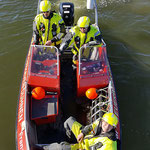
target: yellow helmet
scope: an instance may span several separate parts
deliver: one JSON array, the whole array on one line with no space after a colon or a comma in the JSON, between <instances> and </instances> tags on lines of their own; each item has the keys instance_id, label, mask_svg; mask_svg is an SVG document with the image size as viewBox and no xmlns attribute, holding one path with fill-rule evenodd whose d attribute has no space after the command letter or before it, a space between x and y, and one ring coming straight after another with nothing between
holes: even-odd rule
<instances>
[{"instance_id":1,"label":"yellow helmet","mask_svg":"<svg viewBox=\"0 0 150 150\"><path fill-rule=\"evenodd\" d=\"M118 123L118 119L116 115L113 113L105 113L102 118L102 120L103 120L109 124L115 127L116 127Z\"/></svg>"},{"instance_id":2,"label":"yellow helmet","mask_svg":"<svg viewBox=\"0 0 150 150\"><path fill-rule=\"evenodd\" d=\"M80 17L77 23L78 27L80 27L84 28L89 27L90 23L90 21L89 17L85 16L81 17Z\"/></svg>"},{"instance_id":3,"label":"yellow helmet","mask_svg":"<svg viewBox=\"0 0 150 150\"><path fill-rule=\"evenodd\" d=\"M46 0L42 1L40 3L40 11L43 12L50 11L51 9L51 5L50 1Z\"/></svg>"}]
</instances>

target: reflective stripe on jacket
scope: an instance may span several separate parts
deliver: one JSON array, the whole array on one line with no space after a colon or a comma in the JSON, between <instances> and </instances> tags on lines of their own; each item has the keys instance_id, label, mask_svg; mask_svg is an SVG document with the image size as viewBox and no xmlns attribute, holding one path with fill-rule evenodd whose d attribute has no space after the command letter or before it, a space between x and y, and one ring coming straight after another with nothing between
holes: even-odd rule
<instances>
[{"instance_id":1,"label":"reflective stripe on jacket","mask_svg":"<svg viewBox=\"0 0 150 150\"><path fill-rule=\"evenodd\" d=\"M60 39L61 39L63 35L62 36L60 24L64 24L64 22L60 15L56 14L58 13L51 12L51 17L46 19L46 18L43 17L43 14L40 14L35 17L34 22L33 31L34 29L34 34L36 34L36 38L39 38L34 40L38 40L39 44L43 44L43 45L49 40L54 40L54 42L56 42L56 46L57 45L61 43ZM55 40L54 39L54 37L58 37ZM54 46L54 43L53 44Z\"/></svg>"}]
</instances>

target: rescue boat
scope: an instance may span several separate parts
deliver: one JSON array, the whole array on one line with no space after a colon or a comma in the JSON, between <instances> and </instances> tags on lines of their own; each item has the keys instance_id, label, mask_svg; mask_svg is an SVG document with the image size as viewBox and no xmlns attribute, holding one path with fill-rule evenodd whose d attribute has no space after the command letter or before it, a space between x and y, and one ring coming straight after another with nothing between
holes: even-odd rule
<instances>
[{"instance_id":1,"label":"rescue boat","mask_svg":"<svg viewBox=\"0 0 150 150\"><path fill-rule=\"evenodd\" d=\"M60 55L58 48L54 46L34 45L30 45L30 47L26 59L24 71L19 95L16 122L16 150L33 150L36 145L45 145L56 142L66 141L66 136L64 135L63 124L68 117L73 116L83 125L87 125L99 119L107 112L113 112L118 118L119 122L116 128L117 146L117 150L121 149L121 131L118 104L111 70L107 56L106 45L103 39L103 45L100 47L80 47L79 54L75 70L72 66L72 55L70 50L71 48L66 49L63 55ZM72 26L73 20L74 5L71 3L60 3L60 12L67 26L66 31ZM96 3L95 1L90 1L90 4L88 1L88 6L95 6L95 12L97 12ZM96 94L90 95L86 92L90 89L96 89ZM89 56L84 55L85 49ZM96 23L98 24L97 14L96 15Z\"/></svg>"}]
</instances>

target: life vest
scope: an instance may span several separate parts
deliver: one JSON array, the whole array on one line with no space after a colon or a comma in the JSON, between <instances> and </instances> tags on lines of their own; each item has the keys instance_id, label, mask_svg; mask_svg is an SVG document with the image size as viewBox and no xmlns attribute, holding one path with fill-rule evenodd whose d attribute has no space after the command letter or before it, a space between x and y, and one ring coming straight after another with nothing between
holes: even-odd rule
<instances>
[{"instance_id":1,"label":"life vest","mask_svg":"<svg viewBox=\"0 0 150 150\"><path fill-rule=\"evenodd\" d=\"M87 33L83 33L81 32L79 27L77 26L74 27L70 29L71 34L72 32L73 37L69 45L70 46L73 42L74 44L72 50L73 54L77 55L79 51L80 47L87 43L91 41L95 41L94 40L96 41L95 37L101 34L100 32L95 26L91 25L90 24L90 28L88 32ZM100 45L102 44L98 45L96 46L102 46Z\"/></svg>"},{"instance_id":2,"label":"life vest","mask_svg":"<svg viewBox=\"0 0 150 150\"><path fill-rule=\"evenodd\" d=\"M63 19L56 13L52 12L52 17L49 18L51 19L47 19L43 17L43 14L40 14L36 16L34 22L35 20L37 31L38 29L40 40L40 44L44 45L48 40L52 40L54 36L55 38L55 36L60 33L60 28L59 24L63 23ZM52 43L53 45L57 45L61 43L61 41L57 41L56 43Z\"/></svg>"},{"instance_id":3,"label":"life vest","mask_svg":"<svg viewBox=\"0 0 150 150\"><path fill-rule=\"evenodd\" d=\"M117 150L117 144L116 140L112 139L115 137L110 138L111 136L111 132L109 133L105 133L101 135L96 135L95 137L95 133L99 124L99 121L95 121L92 125L91 127L92 131L88 134L90 135L85 136L83 141L82 143L72 144L71 146L71 150L76 150L80 149L85 150ZM81 132L82 125L76 121L73 124L71 129L74 134L76 137L77 139L77 137ZM95 132L91 132L94 131L95 131Z\"/></svg>"}]
</instances>

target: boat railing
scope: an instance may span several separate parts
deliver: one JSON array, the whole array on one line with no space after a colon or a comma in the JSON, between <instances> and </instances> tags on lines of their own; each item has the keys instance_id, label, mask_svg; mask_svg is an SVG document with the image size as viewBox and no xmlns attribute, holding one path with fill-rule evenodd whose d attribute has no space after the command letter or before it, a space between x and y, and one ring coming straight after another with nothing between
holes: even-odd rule
<instances>
[{"instance_id":1,"label":"boat railing","mask_svg":"<svg viewBox=\"0 0 150 150\"><path fill-rule=\"evenodd\" d=\"M91 114L91 122L93 122L100 119L101 117L102 119L103 114L107 112L113 112L113 108L111 94L112 96L111 91L111 81L108 86L104 88L99 89L97 90L98 94L98 97L92 101Z\"/></svg>"},{"instance_id":2,"label":"boat railing","mask_svg":"<svg viewBox=\"0 0 150 150\"><path fill-rule=\"evenodd\" d=\"M102 43L103 43L102 47L106 47L106 44L104 40L102 38Z\"/></svg>"},{"instance_id":3,"label":"boat railing","mask_svg":"<svg viewBox=\"0 0 150 150\"><path fill-rule=\"evenodd\" d=\"M110 110L110 112L113 112L113 107L112 96L112 92L113 88L112 90L113 86L112 88L112 82L110 81L108 88L109 92L108 90L109 95L110 107L111 105Z\"/></svg>"},{"instance_id":4,"label":"boat railing","mask_svg":"<svg viewBox=\"0 0 150 150\"><path fill-rule=\"evenodd\" d=\"M25 113L24 111L25 117L24 115L25 119L22 123L22 127L24 128L25 132L25 134L26 146L27 150L29 150L29 145L28 132L28 123L27 125L28 121L28 117L27 114L28 116L27 107L27 82L25 82L25 96L26 94L25 99L25 103L24 107L26 107L24 109ZM23 127L23 126L24 126L25 127Z\"/></svg>"},{"instance_id":5,"label":"boat railing","mask_svg":"<svg viewBox=\"0 0 150 150\"><path fill-rule=\"evenodd\" d=\"M95 22L98 27L98 16L97 5L96 0L87 0L87 9L91 9L95 8Z\"/></svg>"},{"instance_id":6,"label":"boat railing","mask_svg":"<svg viewBox=\"0 0 150 150\"><path fill-rule=\"evenodd\" d=\"M107 108L109 104L110 100L109 102L108 93L108 87L104 87L106 88L99 89L98 92L99 94L97 98L92 101L91 114L91 122L93 122L97 120L102 117L105 112L107 112Z\"/></svg>"},{"instance_id":7,"label":"boat railing","mask_svg":"<svg viewBox=\"0 0 150 150\"><path fill-rule=\"evenodd\" d=\"M39 10L41 0L38 1L37 12L37 16L40 12L40 8Z\"/></svg>"}]
</instances>

